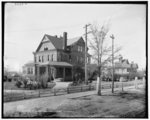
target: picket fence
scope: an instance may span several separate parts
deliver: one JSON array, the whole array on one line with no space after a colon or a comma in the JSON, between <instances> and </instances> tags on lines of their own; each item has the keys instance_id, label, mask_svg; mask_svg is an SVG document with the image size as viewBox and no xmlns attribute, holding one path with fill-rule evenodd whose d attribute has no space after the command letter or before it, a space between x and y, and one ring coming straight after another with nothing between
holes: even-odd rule
<instances>
[{"instance_id":1,"label":"picket fence","mask_svg":"<svg viewBox=\"0 0 150 120\"><path fill-rule=\"evenodd\" d=\"M15 92L4 93L3 96L3 101L6 102L21 100L35 98L45 97L54 96L69 94L73 93L82 92L96 90L96 84L90 84L92 85L77 86L73 86L65 88L55 89L51 89L35 90L23 92L13 93ZM133 82L125 82L121 83L115 83L114 88L120 88L129 86L133 86L136 84ZM110 84L105 84L101 86L101 89L109 89L113 86ZM138 82L137 85L142 84L144 83L142 82Z\"/></svg>"}]
</instances>

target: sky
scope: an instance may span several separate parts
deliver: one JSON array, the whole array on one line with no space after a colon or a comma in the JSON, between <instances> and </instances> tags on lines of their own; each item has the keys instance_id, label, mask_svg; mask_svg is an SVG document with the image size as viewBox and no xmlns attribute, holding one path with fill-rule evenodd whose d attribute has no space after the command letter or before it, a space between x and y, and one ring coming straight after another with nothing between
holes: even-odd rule
<instances>
[{"instance_id":1,"label":"sky","mask_svg":"<svg viewBox=\"0 0 150 120\"><path fill-rule=\"evenodd\" d=\"M45 34L62 36L64 31L68 33L68 38L72 38L82 36L85 32L84 26L89 23L93 24L96 23L101 26L105 23L110 22L110 28L107 39L109 44L111 45L111 39L109 36L114 33L115 38L114 43L115 41L115 46L121 46L122 50L119 52L124 58L129 60L129 62L133 61L139 65L139 69L145 68L146 62L146 5L126 4L51 4L40 4L42 3L34 4L21 4L7 3L5 6L5 21L4 26L5 24L4 33L4 65L11 70L21 71L23 65L28 62L33 60L33 53L36 49L40 43L44 35Z\"/></svg>"}]
</instances>

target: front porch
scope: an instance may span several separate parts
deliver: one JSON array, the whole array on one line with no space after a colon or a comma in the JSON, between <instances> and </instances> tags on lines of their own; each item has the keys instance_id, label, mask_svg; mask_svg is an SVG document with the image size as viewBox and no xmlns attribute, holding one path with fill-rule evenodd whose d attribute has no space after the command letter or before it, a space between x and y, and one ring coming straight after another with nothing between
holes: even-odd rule
<instances>
[{"instance_id":1,"label":"front porch","mask_svg":"<svg viewBox=\"0 0 150 120\"><path fill-rule=\"evenodd\" d=\"M54 78L53 79L59 78L63 78L63 81L72 81L73 79L73 66L71 64L64 62L50 62L46 64L42 64L36 65L35 70L36 70L35 73L37 74L34 74L38 77L40 77L42 75L47 75L50 79Z\"/></svg>"}]
</instances>

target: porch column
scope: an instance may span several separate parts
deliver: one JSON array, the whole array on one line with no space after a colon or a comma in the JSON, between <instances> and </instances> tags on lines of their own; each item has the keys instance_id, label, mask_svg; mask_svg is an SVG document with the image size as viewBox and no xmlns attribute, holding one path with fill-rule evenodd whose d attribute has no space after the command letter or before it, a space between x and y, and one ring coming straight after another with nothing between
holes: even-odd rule
<instances>
[{"instance_id":1,"label":"porch column","mask_svg":"<svg viewBox=\"0 0 150 120\"><path fill-rule=\"evenodd\" d=\"M47 76L48 74L48 64L46 67L46 71L45 72Z\"/></svg>"},{"instance_id":2,"label":"porch column","mask_svg":"<svg viewBox=\"0 0 150 120\"><path fill-rule=\"evenodd\" d=\"M48 75L50 79L51 82L51 66L49 64L48 69Z\"/></svg>"},{"instance_id":3,"label":"porch column","mask_svg":"<svg viewBox=\"0 0 150 120\"><path fill-rule=\"evenodd\" d=\"M39 70L39 66L35 66L37 67L37 75L35 76L39 77L40 71Z\"/></svg>"},{"instance_id":4,"label":"porch column","mask_svg":"<svg viewBox=\"0 0 150 120\"><path fill-rule=\"evenodd\" d=\"M65 68L64 66L63 73L63 78L65 82L66 73L65 72Z\"/></svg>"}]
</instances>

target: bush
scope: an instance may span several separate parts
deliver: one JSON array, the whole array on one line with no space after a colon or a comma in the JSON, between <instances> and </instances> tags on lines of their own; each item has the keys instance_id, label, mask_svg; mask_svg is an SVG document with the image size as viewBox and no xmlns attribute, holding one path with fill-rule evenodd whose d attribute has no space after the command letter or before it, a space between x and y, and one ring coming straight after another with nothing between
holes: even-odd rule
<instances>
[{"instance_id":1,"label":"bush","mask_svg":"<svg viewBox=\"0 0 150 120\"><path fill-rule=\"evenodd\" d=\"M27 79L23 78L22 80L24 85L24 88L27 88Z\"/></svg>"},{"instance_id":2,"label":"bush","mask_svg":"<svg viewBox=\"0 0 150 120\"><path fill-rule=\"evenodd\" d=\"M19 88L21 87L22 83L19 79L18 82L17 80L15 85Z\"/></svg>"},{"instance_id":3,"label":"bush","mask_svg":"<svg viewBox=\"0 0 150 120\"><path fill-rule=\"evenodd\" d=\"M41 87L43 88L47 88L48 86L47 82L48 84L48 75L45 74L43 75L39 78L39 81L38 81Z\"/></svg>"},{"instance_id":4,"label":"bush","mask_svg":"<svg viewBox=\"0 0 150 120\"><path fill-rule=\"evenodd\" d=\"M4 76L4 77L3 81L6 82L8 78L6 77L8 76Z\"/></svg>"}]
</instances>

